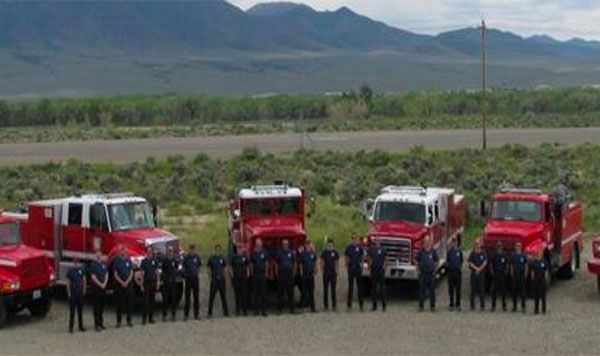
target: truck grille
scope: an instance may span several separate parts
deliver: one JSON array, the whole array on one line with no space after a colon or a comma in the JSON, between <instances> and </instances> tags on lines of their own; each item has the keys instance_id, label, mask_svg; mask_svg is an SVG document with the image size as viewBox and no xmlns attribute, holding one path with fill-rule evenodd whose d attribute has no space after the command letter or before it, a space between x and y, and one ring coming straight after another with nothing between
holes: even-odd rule
<instances>
[{"instance_id":1,"label":"truck grille","mask_svg":"<svg viewBox=\"0 0 600 356\"><path fill-rule=\"evenodd\" d=\"M156 254L164 256L166 254L168 247L173 247L175 251L177 251L179 247L179 242L176 238L172 240L165 241L154 243L151 245L153 249Z\"/></svg>"},{"instance_id":2,"label":"truck grille","mask_svg":"<svg viewBox=\"0 0 600 356\"><path fill-rule=\"evenodd\" d=\"M22 276L22 281L26 284L35 284L41 280L45 280L46 276L46 269L45 256L33 258L23 261L21 266Z\"/></svg>"},{"instance_id":3,"label":"truck grille","mask_svg":"<svg viewBox=\"0 0 600 356\"><path fill-rule=\"evenodd\" d=\"M380 245L387 250L387 257L388 261L393 262L397 262L401 264L411 264L412 260L411 255L411 240L403 238L393 239L387 238L389 239L380 239Z\"/></svg>"}]
</instances>

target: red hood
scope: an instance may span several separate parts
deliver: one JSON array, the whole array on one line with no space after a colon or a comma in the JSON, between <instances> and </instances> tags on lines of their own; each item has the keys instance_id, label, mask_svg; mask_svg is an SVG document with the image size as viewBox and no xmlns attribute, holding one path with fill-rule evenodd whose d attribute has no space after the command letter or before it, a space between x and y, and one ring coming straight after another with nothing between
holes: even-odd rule
<instances>
[{"instance_id":1,"label":"red hood","mask_svg":"<svg viewBox=\"0 0 600 356\"><path fill-rule=\"evenodd\" d=\"M281 217L277 218L250 218L245 220L243 226L246 236L250 238L281 238L285 237L289 238L300 237L305 237L306 233L301 220L294 217Z\"/></svg>"},{"instance_id":2,"label":"red hood","mask_svg":"<svg viewBox=\"0 0 600 356\"><path fill-rule=\"evenodd\" d=\"M544 226L540 223L536 223L517 221L493 221L491 220L487 222L485 229L485 240L495 240L499 239L519 241L525 244L529 244L530 240L539 238L544 230Z\"/></svg>"},{"instance_id":3,"label":"red hood","mask_svg":"<svg viewBox=\"0 0 600 356\"><path fill-rule=\"evenodd\" d=\"M428 227L419 224L401 221L389 222L381 222L374 222L371 226L368 233L369 237L377 236L386 237L400 237L409 238L413 240L420 238L428 232Z\"/></svg>"},{"instance_id":4,"label":"red hood","mask_svg":"<svg viewBox=\"0 0 600 356\"><path fill-rule=\"evenodd\" d=\"M173 239L177 239L176 236L164 230L156 228L149 228L147 229L139 229L119 231L115 231L111 233L114 238L118 240L118 243L129 244L134 244L145 245L146 240L153 239L164 238Z\"/></svg>"},{"instance_id":5,"label":"red hood","mask_svg":"<svg viewBox=\"0 0 600 356\"><path fill-rule=\"evenodd\" d=\"M22 244L16 245L4 246L0 247L0 260L11 261L17 264L23 261L40 257L45 256L45 253L37 249L32 248Z\"/></svg>"}]
</instances>

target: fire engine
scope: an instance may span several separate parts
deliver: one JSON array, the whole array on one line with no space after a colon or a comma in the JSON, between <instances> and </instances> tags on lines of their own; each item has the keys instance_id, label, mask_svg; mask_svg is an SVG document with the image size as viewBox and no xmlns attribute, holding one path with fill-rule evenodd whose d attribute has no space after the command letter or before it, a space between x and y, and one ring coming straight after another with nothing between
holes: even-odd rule
<instances>
[{"instance_id":1,"label":"fire engine","mask_svg":"<svg viewBox=\"0 0 600 356\"><path fill-rule=\"evenodd\" d=\"M18 220L8 214L0 212L0 328L6 323L8 312L18 312L26 307L33 316L45 316L51 307L50 288L55 279L54 270L51 263L44 252L22 244Z\"/></svg>"},{"instance_id":2,"label":"fire engine","mask_svg":"<svg viewBox=\"0 0 600 356\"><path fill-rule=\"evenodd\" d=\"M492 197L483 238L483 245L489 257L493 255L498 242L502 243L504 251L513 252L517 242L521 242L524 252L532 256L542 252L544 257L551 269L552 275L558 272L567 277L572 277L575 271L579 267L583 238L582 223L583 209L581 204L576 202L570 202L570 196L565 187L558 187L553 194L543 194L540 190L512 188L503 189Z\"/></svg>"},{"instance_id":3,"label":"fire engine","mask_svg":"<svg viewBox=\"0 0 600 356\"><path fill-rule=\"evenodd\" d=\"M414 257L422 246L425 237L431 237L432 243L440 258L440 269L444 266L449 239L456 238L460 245L464 232L465 214L466 208L464 196L455 193L454 189L402 186L389 186L382 189L380 195L365 207L370 223L368 234L368 241L379 241L381 246L387 250L387 259L388 265L385 271L385 279L397 279L414 280L418 278ZM367 276L369 272L365 264L363 271L363 276Z\"/></svg>"},{"instance_id":4,"label":"fire engine","mask_svg":"<svg viewBox=\"0 0 600 356\"><path fill-rule=\"evenodd\" d=\"M263 246L272 256L274 252L281 248L281 242L284 238L289 240L291 249L296 249L305 243L307 238L305 227L305 195L303 189L280 184L265 186L256 186L240 189L235 199L230 202L228 225L229 235L229 254L239 251L251 252L254 248L255 242L259 238L263 240ZM274 260L269 260L269 277L273 278Z\"/></svg>"},{"instance_id":5,"label":"fire engine","mask_svg":"<svg viewBox=\"0 0 600 356\"><path fill-rule=\"evenodd\" d=\"M600 293L600 236L595 238L592 242L592 256L587 262L589 273L596 274L597 278L598 290Z\"/></svg>"},{"instance_id":6,"label":"fire engine","mask_svg":"<svg viewBox=\"0 0 600 356\"><path fill-rule=\"evenodd\" d=\"M113 194L91 194L28 203L28 212L21 217L23 221L21 230L25 244L45 251L54 261L59 283L64 283L69 268L73 266L73 261L76 257L86 263L94 259L96 249L102 250L110 270L112 262L118 251L119 246L124 246L132 260L135 269L138 269L146 253L147 247L152 246L159 256L164 255L169 245L179 251L179 239L174 235L155 226L156 219L147 201L130 193L117 193Z\"/></svg>"}]
</instances>

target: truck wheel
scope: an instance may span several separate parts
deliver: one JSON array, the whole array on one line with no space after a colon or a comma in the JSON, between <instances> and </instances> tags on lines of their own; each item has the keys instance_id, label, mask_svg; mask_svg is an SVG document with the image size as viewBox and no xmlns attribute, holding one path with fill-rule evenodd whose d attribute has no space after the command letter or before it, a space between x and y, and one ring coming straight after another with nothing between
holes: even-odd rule
<instances>
[{"instance_id":1,"label":"truck wheel","mask_svg":"<svg viewBox=\"0 0 600 356\"><path fill-rule=\"evenodd\" d=\"M46 297L45 297L41 299L32 303L32 304L28 306L28 308L32 316L37 317L43 317L47 315L51 307L51 302L50 298Z\"/></svg>"},{"instance_id":2,"label":"truck wheel","mask_svg":"<svg viewBox=\"0 0 600 356\"><path fill-rule=\"evenodd\" d=\"M2 298L0 296L0 328L1 328L5 325L7 318L7 311L6 306ZM599 280L599 287L600 285L600 278Z\"/></svg>"},{"instance_id":3,"label":"truck wheel","mask_svg":"<svg viewBox=\"0 0 600 356\"><path fill-rule=\"evenodd\" d=\"M578 265L579 254L578 252L577 245L573 243L572 247L572 251L571 258L568 264L563 266L560 271L560 275L564 278L569 279L573 278Z\"/></svg>"}]
</instances>

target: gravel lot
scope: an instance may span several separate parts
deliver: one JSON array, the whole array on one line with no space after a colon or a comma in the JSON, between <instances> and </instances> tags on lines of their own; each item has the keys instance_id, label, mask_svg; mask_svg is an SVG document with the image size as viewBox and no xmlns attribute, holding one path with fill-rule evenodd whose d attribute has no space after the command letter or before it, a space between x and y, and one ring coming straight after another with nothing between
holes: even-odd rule
<instances>
[{"instance_id":1,"label":"gravel lot","mask_svg":"<svg viewBox=\"0 0 600 356\"><path fill-rule=\"evenodd\" d=\"M530 300L528 314L495 312L447 312L446 278L440 282L438 288L439 307L437 312L417 313L414 286L403 284L394 284L388 287L390 296L387 313L366 311L360 314L357 307L350 314L345 311L346 280L344 275L340 276L338 286L340 310L336 313L332 312L305 313L300 315L276 315L272 312L267 318L259 317L221 318L218 302L215 318L183 323L181 311L176 322L158 323L151 326L141 326L141 312L135 312L133 328L115 329L114 307L109 306L105 314L107 330L101 333L91 332L92 320L91 306L86 306L84 319L88 332L67 334L68 309L64 300L57 300L47 318L40 320L32 319L25 313L14 317L0 333L1 354L261 354L453 354L599 354L600 300L595 279L582 269L572 281L554 281L549 293L549 313L545 316L532 315L533 306ZM207 285L204 279L201 286L201 313L206 314ZM320 282L316 284L318 309L322 307ZM233 293L230 287L228 293L231 309ZM467 294L468 286L463 284L463 294ZM366 300L366 310L370 310L370 300Z\"/></svg>"}]
</instances>

